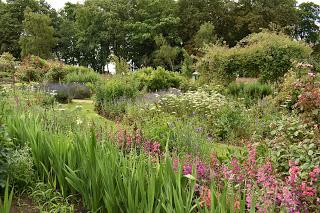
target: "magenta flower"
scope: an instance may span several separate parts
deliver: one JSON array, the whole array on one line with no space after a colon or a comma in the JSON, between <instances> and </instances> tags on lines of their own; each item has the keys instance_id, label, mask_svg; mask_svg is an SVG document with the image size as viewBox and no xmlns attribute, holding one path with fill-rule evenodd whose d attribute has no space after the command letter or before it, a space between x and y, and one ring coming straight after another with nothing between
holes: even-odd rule
<instances>
[{"instance_id":1,"label":"magenta flower","mask_svg":"<svg viewBox=\"0 0 320 213\"><path fill-rule=\"evenodd\" d=\"M183 166L183 174L186 175L192 174L192 165L188 164L184 165Z\"/></svg>"}]
</instances>

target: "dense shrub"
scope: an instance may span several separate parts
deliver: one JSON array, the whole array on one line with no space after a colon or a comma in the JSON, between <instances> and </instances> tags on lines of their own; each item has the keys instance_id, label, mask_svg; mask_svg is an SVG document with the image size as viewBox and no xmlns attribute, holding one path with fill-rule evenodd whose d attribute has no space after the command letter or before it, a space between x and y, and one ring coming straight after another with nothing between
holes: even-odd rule
<instances>
[{"instance_id":1,"label":"dense shrub","mask_svg":"<svg viewBox=\"0 0 320 213\"><path fill-rule=\"evenodd\" d=\"M319 130L320 122L320 75L312 71L312 66L309 64L305 64L299 63L292 69L287 73L280 87L278 95L274 99L275 104L282 106L290 110L295 110L299 112L303 117L305 122Z\"/></svg>"},{"instance_id":2,"label":"dense shrub","mask_svg":"<svg viewBox=\"0 0 320 213\"><path fill-rule=\"evenodd\" d=\"M84 67L70 66L65 66L66 75L64 81L64 82L69 83L94 83L98 81L99 79L99 74L97 73L93 70L89 68Z\"/></svg>"},{"instance_id":3,"label":"dense shrub","mask_svg":"<svg viewBox=\"0 0 320 213\"><path fill-rule=\"evenodd\" d=\"M13 145L6 130L3 124L0 119L0 192L2 187L3 189L7 180L8 170L8 164L7 159L13 149Z\"/></svg>"},{"instance_id":4,"label":"dense shrub","mask_svg":"<svg viewBox=\"0 0 320 213\"><path fill-rule=\"evenodd\" d=\"M85 73L81 72L72 72L67 74L64 80L64 82L69 83L94 83L98 81L99 79L99 74L93 71Z\"/></svg>"},{"instance_id":5,"label":"dense shrub","mask_svg":"<svg viewBox=\"0 0 320 213\"><path fill-rule=\"evenodd\" d=\"M107 117L112 117L112 118L120 116L125 110L126 102L134 99L139 93L138 84L130 75L125 75L123 76L115 77L103 82L100 82L96 89L96 108L99 113ZM114 109L115 113L112 113Z\"/></svg>"},{"instance_id":6,"label":"dense shrub","mask_svg":"<svg viewBox=\"0 0 320 213\"><path fill-rule=\"evenodd\" d=\"M179 88L180 85L183 80L183 78L179 75L173 72L166 71L164 68L160 67L159 66L156 70L150 67L146 68L143 68L139 70L134 73L134 78L138 83L139 81L139 90L145 89L150 92L152 91L156 91L173 87L174 88Z\"/></svg>"},{"instance_id":7,"label":"dense shrub","mask_svg":"<svg viewBox=\"0 0 320 213\"><path fill-rule=\"evenodd\" d=\"M45 75L48 71L49 70L49 66L46 60L39 58L41 57L33 56L29 56L25 58L24 58L22 62L17 71L17 75L20 80L23 81L31 82L32 81L41 81L44 79Z\"/></svg>"},{"instance_id":8,"label":"dense shrub","mask_svg":"<svg viewBox=\"0 0 320 213\"><path fill-rule=\"evenodd\" d=\"M280 119L273 122L269 125L270 131L270 135L267 137L271 140L267 142L270 149L272 153L271 155L275 166L279 173L284 174L289 169L288 164L289 161L296 162L301 166L301 171L305 176L307 172L315 166L320 165L320 145L315 132L314 129L307 124L302 121L297 115L293 114L289 116L282 116Z\"/></svg>"},{"instance_id":9,"label":"dense shrub","mask_svg":"<svg viewBox=\"0 0 320 213\"><path fill-rule=\"evenodd\" d=\"M237 138L238 139L250 137L250 125L251 121L247 115L243 106L235 104L235 103L227 100L226 97L214 91L208 92L201 90L198 91L188 92L179 96L173 95L168 95L162 98L153 110L169 113L180 117L187 116L197 116L198 118L203 120L206 130L211 136L218 140L226 141L230 141Z\"/></svg>"},{"instance_id":10,"label":"dense shrub","mask_svg":"<svg viewBox=\"0 0 320 213\"><path fill-rule=\"evenodd\" d=\"M230 85L229 83L228 90L229 94L230 94L237 97L243 97L248 96L252 99L261 99L271 94L272 94L272 90L271 86L267 84L255 83L250 83L246 84L242 83L239 84L235 83L231 83Z\"/></svg>"},{"instance_id":11,"label":"dense shrub","mask_svg":"<svg viewBox=\"0 0 320 213\"><path fill-rule=\"evenodd\" d=\"M18 77L23 81L29 81L27 82L34 81L41 82L45 80L49 82L58 83L58 82L71 83L93 83L97 82L99 78L99 74L98 74L92 69L80 66L76 66L66 65L58 61L49 60L47 61L38 57L34 56L29 56L23 60L21 65L18 70Z\"/></svg>"},{"instance_id":12,"label":"dense shrub","mask_svg":"<svg viewBox=\"0 0 320 213\"><path fill-rule=\"evenodd\" d=\"M245 105L249 106L257 101L262 99L272 94L273 90L271 86L267 84L263 84L258 82L254 83L246 83L248 84L242 83L232 83L228 85L227 89L227 93L230 94L235 97L238 98L244 99Z\"/></svg>"},{"instance_id":13,"label":"dense shrub","mask_svg":"<svg viewBox=\"0 0 320 213\"><path fill-rule=\"evenodd\" d=\"M14 75L16 67L15 69L15 64L16 66L15 58L9 53L3 53L0 57L0 79L4 80L5 79L12 79Z\"/></svg>"},{"instance_id":14,"label":"dense shrub","mask_svg":"<svg viewBox=\"0 0 320 213\"><path fill-rule=\"evenodd\" d=\"M34 180L33 160L30 152L30 148L26 147L19 149L12 152L11 153L7 158L8 158L8 174L12 183L20 188L22 188L31 184Z\"/></svg>"},{"instance_id":15,"label":"dense shrub","mask_svg":"<svg viewBox=\"0 0 320 213\"><path fill-rule=\"evenodd\" d=\"M264 31L264 32L253 34L242 40L235 48L229 48L225 46L211 46L206 49L204 57L200 59L197 66L200 71L204 81L216 81L225 83L234 80L237 76L242 77L258 77L261 81L266 82L278 81L292 66L292 61L295 60L305 59L309 57L311 53L311 48L304 43L295 41L284 35Z\"/></svg>"},{"instance_id":16,"label":"dense shrub","mask_svg":"<svg viewBox=\"0 0 320 213\"><path fill-rule=\"evenodd\" d=\"M63 64L58 62L50 62L49 67L49 69L45 76L46 80L48 80L50 82L60 82L64 79L67 74L67 73L65 69Z\"/></svg>"}]
</instances>

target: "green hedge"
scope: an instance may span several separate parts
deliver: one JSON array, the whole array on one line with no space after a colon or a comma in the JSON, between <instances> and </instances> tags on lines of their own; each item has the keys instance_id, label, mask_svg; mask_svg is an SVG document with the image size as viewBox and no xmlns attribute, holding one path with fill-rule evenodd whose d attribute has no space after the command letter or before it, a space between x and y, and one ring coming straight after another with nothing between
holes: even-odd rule
<instances>
[{"instance_id":1,"label":"green hedge","mask_svg":"<svg viewBox=\"0 0 320 213\"><path fill-rule=\"evenodd\" d=\"M197 65L198 69L201 72L202 80L207 81L216 81L220 83L230 82L236 79L237 76L242 77L252 77L259 78L263 82L273 82L279 80L292 66L292 62L295 60L300 60L308 58L313 50L305 43L293 40L284 34L280 34L264 31L264 32L253 34L244 39L234 48L229 48L225 46L212 46L207 48L203 57L199 61Z\"/></svg>"},{"instance_id":2,"label":"green hedge","mask_svg":"<svg viewBox=\"0 0 320 213\"><path fill-rule=\"evenodd\" d=\"M183 77L176 73L167 71L163 68L159 66L156 70L150 67L146 67L148 68L143 68L137 71L133 74L134 78L139 84L139 90L145 89L150 92L152 92L165 89L174 88L179 88L183 80Z\"/></svg>"}]
</instances>

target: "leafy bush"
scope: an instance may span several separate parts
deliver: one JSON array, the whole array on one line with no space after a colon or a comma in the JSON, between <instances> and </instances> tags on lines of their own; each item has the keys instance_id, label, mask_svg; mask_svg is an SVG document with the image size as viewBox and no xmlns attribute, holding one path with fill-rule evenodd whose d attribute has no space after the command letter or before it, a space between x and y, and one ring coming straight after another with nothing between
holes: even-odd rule
<instances>
[{"instance_id":1,"label":"leafy bush","mask_svg":"<svg viewBox=\"0 0 320 213\"><path fill-rule=\"evenodd\" d=\"M238 83L231 83L228 87L229 93L234 96L239 97L248 97L252 99L262 99L267 96L271 94L272 94L272 90L271 86L267 84L255 83L243 84L245 83L236 84Z\"/></svg>"},{"instance_id":2,"label":"leafy bush","mask_svg":"<svg viewBox=\"0 0 320 213\"><path fill-rule=\"evenodd\" d=\"M43 80L45 76L49 69L49 66L46 60L39 58L41 57L33 56L29 56L25 58L24 58L21 64L18 68L17 73L17 75L20 80L29 82L33 81L37 81L38 82Z\"/></svg>"},{"instance_id":3,"label":"leafy bush","mask_svg":"<svg viewBox=\"0 0 320 213\"><path fill-rule=\"evenodd\" d=\"M130 68L129 65L125 59L121 57L119 57L115 55L113 55L112 58L112 60L115 64L115 70L117 75L122 75L127 74L130 72Z\"/></svg>"},{"instance_id":4,"label":"leafy bush","mask_svg":"<svg viewBox=\"0 0 320 213\"><path fill-rule=\"evenodd\" d=\"M143 68L139 70L134 73L134 79L139 82L139 90L145 89L150 92L159 90L166 89L173 87L175 88L179 88L183 78L177 74L173 72L166 71L164 68L160 67L154 70L153 68L149 67L147 68Z\"/></svg>"},{"instance_id":5,"label":"leafy bush","mask_svg":"<svg viewBox=\"0 0 320 213\"><path fill-rule=\"evenodd\" d=\"M211 134L211 136L218 140L229 141L236 138L239 139L249 137L251 129L249 128L251 120L248 117L244 107L227 100L226 97L214 91L209 92L202 90L191 91L179 96L173 95L168 95L162 98L153 110L165 112L181 117L184 116L197 116L204 121L206 131Z\"/></svg>"},{"instance_id":6,"label":"leafy bush","mask_svg":"<svg viewBox=\"0 0 320 213\"><path fill-rule=\"evenodd\" d=\"M208 123L209 129L212 129L213 136L214 136L220 140L225 141L237 139L242 139L249 138L250 134L250 121L244 112L242 112L241 108L236 106L230 105L226 105L218 109L214 116L210 117ZM231 142L238 144L240 142L235 141Z\"/></svg>"},{"instance_id":7,"label":"leafy bush","mask_svg":"<svg viewBox=\"0 0 320 213\"><path fill-rule=\"evenodd\" d=\"M18 186L18 188L22 188L33 183L34 179L33 162L33 160L30 152L30 148L26 147L19 149L12 152L10 154L7 159L8 159L8 174L10 178L10 180L13 184Z\"/></svg>"},{"instance_id":8,"label":"leafy bush","mask_svg":"<svg viewBox=\"0 0 320 213\"><path fill-rule=\"evenodd\" d=\"M67 74L65 77L64 82L69 83L96 83L99 79L100 77L98 73L97 73L93 70L89 68L83 67L69 66L65 66L65 70Z\"/></svg>"},{"instance_id":9,"label":"leafy bush","mask_svg":"<svg viewBox=\"0 0 320 213\"><path fill-rule=\"evenodd\" d=\"M5 187L5 184L8 177L8 164L7 159L8 161L8 156L12 151L12 150L14 147L4 126L1 122L1 119L0 122L0 190L1 192L1 188Z\"/></svg>"},{"instance_id":10,"label":"leafy bush","mask_svg":"<svg viewBox=\"0 0 320 213\"><path fill-rule=\"evenodd\" d=\"M280 86L279 92L274 100L275 104L285 107L290 110L295 110L299 112L303 117L305 122L319 130L320 119L319 121L320 115L320 75L316 73L312 72L310 64L305 64L299 63L286 75L283 82Z\"/></svg>"},{"instance_id":11,"label":"leafy bush","mask_svg":"<svg viewBox=\"0 0 320 213\"><path fill-rule=\"evenodd\" d=\"M97 72L92 71L92 72L85 73L79 72L78 73L76 72L68 73L65 78L64 82L69 83L94 83L98 81L99 79L99 74L95 73Z\"/></svg>"},{"instance_id":12,"label":"leafy bush","mask_svg":"<svg viewBox=\"0 0 320 213\"><path fill-rule=\"evenodd\" d=\"M109 116L114 118L112 110L116 110L115 115L118 116L120 112L124 112L125 110L126 101L132 100L139 94L138 86L137 82L132 79L131 76L124 76L120 77L115 77L103 82L99 83L96 89L96 108L99 113L105 116Z\"/></svg>"},{"instance_id":13,"label":"leafy bush","mask_svg":"<svg viewBox=\"0 0 320 213\"><path fill-rule=\"evenodd\" d=\"M15 64L16 66L15 58L9 53L3 53L0 57L0 79L8 79L12 78L15 72Z\"/></svg>"},{"instance_id":14,"label":"leafy bush","mask_svg":"<svg viewBox=\"0 0 320 213\"><path fill-rule=\"evenodd\" d=\"M229 48L225 46L211 46L206 49L204 57L200 59L197 66L201 73L202 79L205 81L215 81L224 83L234 80L237 76L242 77L257 77L264 82L271 82L278 81L292 66L293 60L307 59L311 53L311 49L307 44L290 39L288 36L264 31L256 34L252 34L243 40L234 48Z\"/></svg>"},{"instance_id":15,"label":"leafy bush","mask_svg":"<svg viewBox=\"0 0 320 213\"><path fill-rule=\"evenodd\" d=\"M315 166L320 165L320 147L317 140L316 135L312 127L305 123L296 115L293 114L289 116L284 116L280 119L271 123L269 128L272 130L269 136L271 140L267 143L269 147L272 152L271 156L274 163L275 167L279 172L283 174L289 169L288 164L289 161L296 162L301 166L302 173L306 174L305 172L310 170Z\"/></svg>"},{"instance_id":16,"label":"leafy bush","mask_svg":"<svg viewBox=\"0 0 320 213\"><path fill-rule=\"evenodd\" d=\"M64 65L62 63L56 62L51 62L49 66L50 67L47 73L46 74L45 78L50 82L60 82L64 79L67 74L66 70L64 69Z\"/></svg>"},{"instance_id":17,"label":"leafy bush","mask_svg":"<svg viewBox=\"0 0 320 213\"><path fill-rule=\"evenodd\" d=\"M248 84L243 83L237 84L239 83L232 83L228 85L227 92L233 96L237 98L241 98L244 99L246 105L249 106L258 100L260 100L272 94L273 90L271 86L267 84L262 84L258 82L254 83L246 83Z\"/></svg>"}]
</instances>

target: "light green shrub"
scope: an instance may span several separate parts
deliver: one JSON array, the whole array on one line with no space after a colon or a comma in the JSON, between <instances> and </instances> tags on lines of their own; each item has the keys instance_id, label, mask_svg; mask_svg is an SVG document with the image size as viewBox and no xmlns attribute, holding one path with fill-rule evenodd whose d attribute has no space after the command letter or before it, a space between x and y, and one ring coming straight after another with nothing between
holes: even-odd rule
<instances>
[{"instance_id":1,"label":"light green shrub","mask_svg":"<svg viewBox=\"0 0 320 213\"><path fill-rule=\"evenodd\" d=\"M3 53L0 57L0 79L4 80L8 79L12 79L15 73L16 69L16 65L15 58L9 53Z\"/></svg>"},{"instance_id":2,"label":"light green shrub","mask_svg":"<svg viewBox=\"0 0 320 213\"><path fill-rule=\"evenodd\" d=\"M18 149L10 153L11 154L7 157L8 159L8 174L12 183L20 188L20 189L31 184L34 180L33 161L30 151L30 148L26 147L20 149Z\"/></svg>"},{"instance_id":3,"label":"light green shrub","mask_svg":"<svg viewBox=\"0 0 320 213\"><path fill-rule=\"evenodd\" d=\"M65 68L66 73L67 73L65 77L64 82L69 83L96 83L99 79L100 77L98 73L97 73L93 70L89 68L83 67L72 66L66 65Z\"/></svg>"},{"instance_id":4,"label":"light green shrub","mask_svg":"<svg viewBox=\"0 0 320 213\"><path fill-rule=\"evenodd\" d=\"M156 68L158 69L154 69L150 67L146 68L143 68L139 70L134 73L134 78L138 83L139 81L139 90L145 89L150 92L167 89L171 88L171 87L175 88L179 88L180 85L183 79L179 74L172 72L166 71L164 68L160 67Z\"/></svg>"},{"instance_id":5,"label":"light green shrub","mask_svg":"<svg viewBox=\"0 0 320 213\"><path fill-rule=\"evenodd\" d=\"M300 60L308 58L311 53L311 48L306 44L302 42L293 40L285 35L264 31L260 33L253 34L242 40L235 48L229 48L225 46L210 46L205 50L205 54L198 62L197 66L201 73L202 80L207 82L210 81L215 81L225 83L234 80L237 76L242 77L257 77L264 82L271 82L278 81L292 66L292 62L295 60Z\"/></svg>"},{"instance_id":6,"label":"light green shrub","mask_svg":"<svg viewBox=\"0 0 320 213\"><path fill-rule=\"evenodd\" d=\"M50 81L51 82L59 82L63 81L63 80L67 74L66 70L64 69L64 65L62 63L56 62L50 62L49 64L49 68L50 67L48 71L45 75L46 80Z\"/></svg>"},{"instance_id":7,"label":"light green shrub","mask_svg":"<svg viewBox=\"0 0 320 213\"><path fill-rule=\"evenodd\" d=\"M109 80L105 81L99 83L96 89L96 108L99 114L103 115L107 117L112 118L118 117L125 112L126 102L133 100L139 93L138 84L130 75L126 75L128 76L114 77Z\"/></svg>"}]
</instances>

